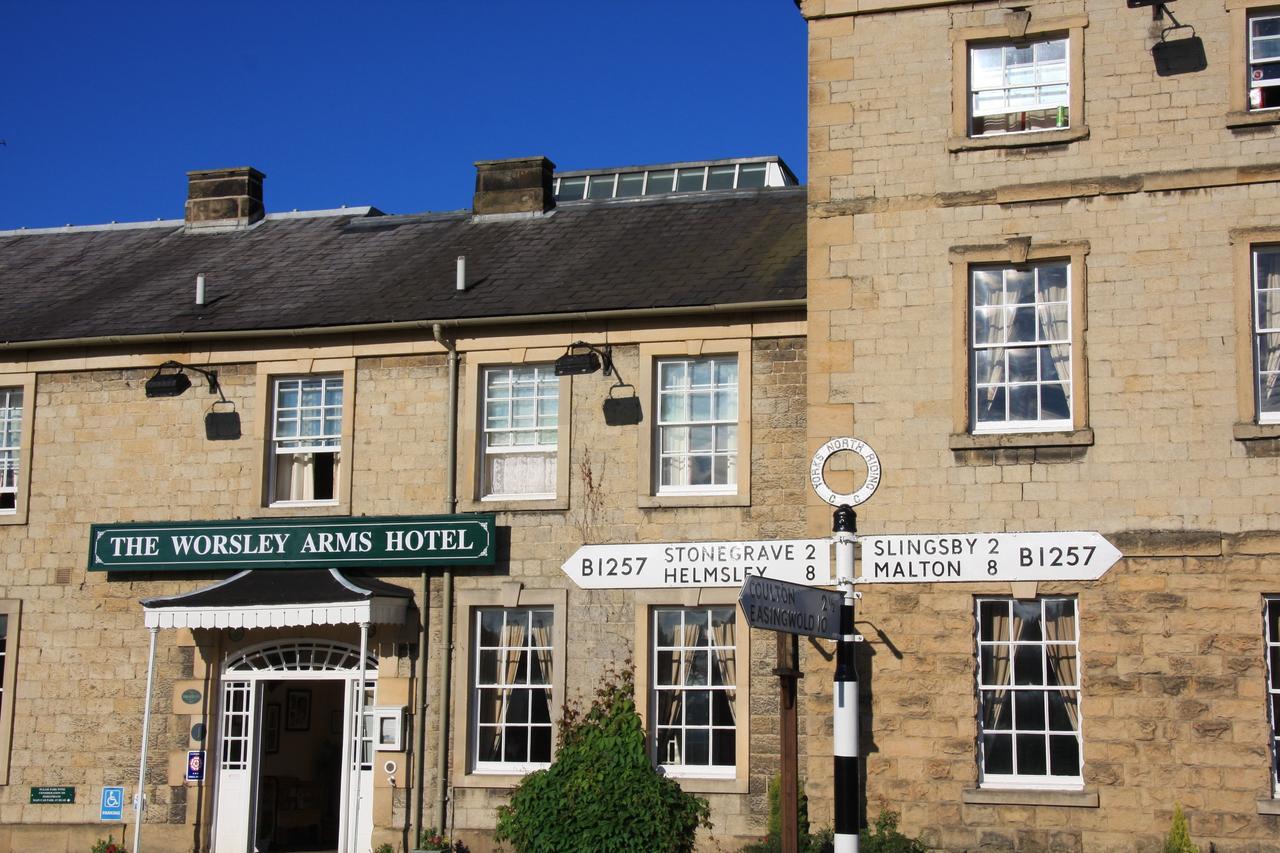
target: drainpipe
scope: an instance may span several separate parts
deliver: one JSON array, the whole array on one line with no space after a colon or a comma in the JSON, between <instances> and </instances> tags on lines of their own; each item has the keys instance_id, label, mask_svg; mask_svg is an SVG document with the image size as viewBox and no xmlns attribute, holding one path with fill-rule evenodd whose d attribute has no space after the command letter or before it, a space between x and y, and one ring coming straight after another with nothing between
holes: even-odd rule
<instances>
[{"instance_id":1,"label":"drainpipe","mask_svg":"<svg viewBox=\"0 0 1280 853\"><path fill-rule=\"evenodd\" d=\"M434 820L437 831L445 832L446 815L448 760L448 735L450 718L451 670L453 639L452 607L453 603L453 578L451 570L445 569L442 578L442 604L441 608L442 652L437 715L439 720L436 759L436 797L434 807ZM457 510L456 486L458 409L457 400L459 357L454 343L444 339L441 324L435 324L432 328L435 340L448 350L448 390L446 503L448 514L454 514ZM426 692L425 678L422 684L422 702L421 707L425 708ZM420 725L425 738L425 714ZM424 572L424 589L427 578Z\"/></svg>"}]
</instances>

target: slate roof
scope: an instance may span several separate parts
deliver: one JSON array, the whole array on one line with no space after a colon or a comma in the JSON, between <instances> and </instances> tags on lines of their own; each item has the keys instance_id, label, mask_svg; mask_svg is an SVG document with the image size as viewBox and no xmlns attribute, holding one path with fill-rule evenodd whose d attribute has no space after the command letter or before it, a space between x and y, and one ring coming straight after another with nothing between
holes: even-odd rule
<instances>
[{"instance_id":1,"label":"slate roof","mask_svg":"<svg viewBox=\"0 0 1280 853\"><path fill-rule=\"evenodd\" d=\"M56 233L0 234L0 343L114 336L242 331L672 307L803 299L805 292L805 188L786 187L595 202L565 203L543 217L475 219L468 210L449 214L270 217L249 229L232 233L186 234L181 226L60 230ZM455 258L466 255L468 291L455 290ZM206 274L207 305L194 305L196 274Z\"/></svg>"}]
</instances>

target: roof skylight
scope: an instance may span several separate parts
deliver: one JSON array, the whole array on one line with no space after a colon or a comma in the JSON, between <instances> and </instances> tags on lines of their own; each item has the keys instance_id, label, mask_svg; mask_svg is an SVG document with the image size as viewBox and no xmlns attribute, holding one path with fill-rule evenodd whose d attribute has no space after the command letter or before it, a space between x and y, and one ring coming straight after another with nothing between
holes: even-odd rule
<instances>
[{"instance_id":1,"label":"roof skylight","mask_svg":"<svg viewBox=\"0 0 1280 853\"><path fill-rule=\"evenodd\" d=\"M741 161L718 161L678 164L617 170L589 170L557 173L555 180L555 197L557 202L637 197L663 194L742 189L795 185L797 181L786 165L776 158Z\"/></svg>"}]
</instances>

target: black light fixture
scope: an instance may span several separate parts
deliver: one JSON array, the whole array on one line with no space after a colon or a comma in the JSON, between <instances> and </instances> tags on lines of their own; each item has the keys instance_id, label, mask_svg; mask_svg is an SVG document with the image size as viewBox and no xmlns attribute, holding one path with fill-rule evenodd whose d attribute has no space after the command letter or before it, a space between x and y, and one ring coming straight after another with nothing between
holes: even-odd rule
<instances>
[{"instance_id":1,"label":"black light fixture","mask_svg":"<svg viewBox=\"0 0 1280 853\"><path fill-rule=\"evenodd\" d=\"M145 393L148 398L179 396L192 386L188 376L183 372L168 373L158 372L145 383Z\"/></svg>"},{"instance_id":2,"label":"black light fixture","mask_svg":"<svg viewBox=\"0 0 1280 853\"><path fill-rule=\"evenodd\" d=\"M598 347L582 341L571 343L565 353L554 364L554 374L558 376L591 374L603 368L603 375L618 377L609 391L609 397L603 401L603 410L606 424L612 426L635 425L643 421L643 414L640 401L635 394L634 387L622 380L613 363L611 346ZM627 397L614 397L613 392L619 388L628 388L633 392Z\"/></svg>"},{"instance_id":3,"label":"black light fixture","mask_svg":"<svg viewBox=\"0 0 1280 853\"><path fill-rule=\"evenodd\" d=\"M163 363L145 384L145 393L148 398L180 396L193 385L185 370L191 370L204 376L209 381L209 394L220 393L216 371L209 371L170 360ZM165 368L176 368L176 372L165 373Z\"/></svg>"},{"instance_id":4,"label":"black light fixture","mask_svg":"<svg viewBox=\"0 0 1280 853\"><path fill-rule=\"evenodd\" d=\"M207 440L235 440L241 437L240 417L231 401L227 400L221 389L216 372L170 360L163 363L144 385L147 398L178 397L193 386L187 371L192 371L201 375L208 381L210 394L218 394L220 398L205 415L205 432ZM230 406L231 411L218 411L217 406L223 404Z\"/></svg>"},{"instance_id":5,"label":"black light fixture","mask_svg":"<svg viewBox=\"0 0 1280 853\"><path fill-rule=\"evenodd\" d=\"M558 376L591 374L603 368L605 376L613 375L614 371L610 346L599 348L587 343L579 341L569 345L565 354L558 358L554 364L554 374ZM575 352L575 350L586 350L583 352Z\"/></svg>"}]
</instances>

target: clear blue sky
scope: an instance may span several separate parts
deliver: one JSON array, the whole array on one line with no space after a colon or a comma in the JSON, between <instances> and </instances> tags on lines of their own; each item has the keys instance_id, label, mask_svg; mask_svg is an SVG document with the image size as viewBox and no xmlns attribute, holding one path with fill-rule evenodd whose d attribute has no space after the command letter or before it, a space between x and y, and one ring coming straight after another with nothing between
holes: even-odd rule
<instances>
[{"instance_id":1,"label":"clear blue sky","mask_svg":"<svg viewBox=\"0 0 1280 853\"><path fill-rule=\"evenodd\" d=\"M383 2L123 3L3 0L0 11L0 229L181 217L187 170L251 164L267 174L265 193L268 211L372 204L390 213L458 209L470 204L475 160L544 153L564 169L779 153L803 180L805 163L806 75L805 25L792 0L525 0Z\"/></svg>"}]
</instances>

